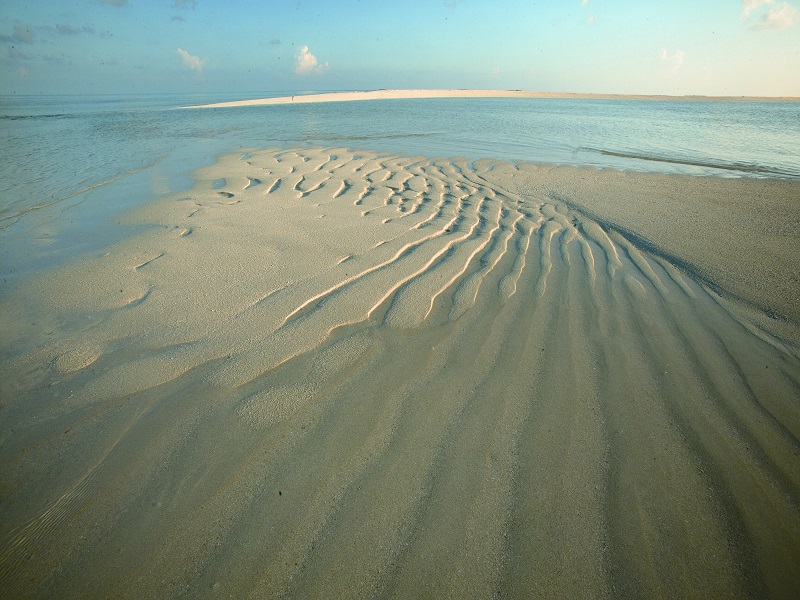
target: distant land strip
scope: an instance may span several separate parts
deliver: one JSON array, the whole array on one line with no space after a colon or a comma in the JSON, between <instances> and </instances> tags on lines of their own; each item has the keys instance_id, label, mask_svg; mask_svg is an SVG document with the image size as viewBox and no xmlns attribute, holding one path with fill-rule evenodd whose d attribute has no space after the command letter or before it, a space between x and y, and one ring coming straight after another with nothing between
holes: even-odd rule
<instances>
[{"instance_id":1,"label":"distant land strip","mask_svg":"<svg viewBox=\"0 0 800 600\"><path fill-rule=\"evenodd\" d=\"M796 97L717 96L691 95L683 96L655 95L603 94L509 90L426 89L381 90L358 92L336 92L308 94L225 102L183 107L184 108L215 108L302 103L313 103L397 99L456 98L529 98L588 99L647 100L742 101L797 102L800 98Z\"/></svg>"}]
</instances>

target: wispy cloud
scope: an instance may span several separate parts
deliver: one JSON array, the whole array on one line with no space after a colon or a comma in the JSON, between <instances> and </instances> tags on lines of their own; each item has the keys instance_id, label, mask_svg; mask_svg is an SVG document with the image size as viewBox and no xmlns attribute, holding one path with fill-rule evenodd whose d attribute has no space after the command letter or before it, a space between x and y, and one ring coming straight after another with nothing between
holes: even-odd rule
<instances>
[{"instance_id":1,"label":"wispy cloud","mask_svg":"<svg viewBox=\"0 0 800 600\"><path fill-rule=\"evenodd\" d=\"M104 4L112 6L123 7L127 5L127 0L97 0L102 4Z\"/></svg>"},{"instance_id":2,"label":"wispy cloud","mask_svg":"<svg viewBox=\"0 0 800 600\"><path fill-rule=\"evenodd\" d=\"M674 54L670 55L666 49L662 48L660 51L660 57L662 62L669 66L671 76L677 74L683 65L685 57L685 52L682 50L677 50Z\"/></svg>"},{"instance_id":3,"label":"wispy cloud","mask_svg":"<svg viewBox=\"0 0 800 600\"><path fill-rule=\"evenodd\" d=\"M36 53L32 53L24 51L16 47L13 46L9 47L7 56L9 60L17 63L25 61L33 62L38 61L50 63L63 64L68 60L67 56L62 53L57 55L38 52Z\"/></svg>"},{"instance_id":4,"label":"wispy cloud","mask_svg":"<svg viewBox=\"0 0 800 600\"><path fill-rule=\"evenodd\" d=\"M596 20L596 19L595 15L591 14L587 14L586 22L590 24L594 24ZM587 8L589 4L589 0L581 0L580 4L581 8L589 10Z\"/></svg>"},{"instance_id":5,"label":"wispy cloud","mask_svg":"<svg viewBox=\"0 0 800 600\"><path fill-rule=\"evenodd\" d=\"M282 44L281 40L278 38L273 38L269 40L268 44L274 46L278 46Z\"/></svg>"},{"instance_id":6,"label":"wispy cloud","mask_svg":"<svg viewBox=\"0 0 800 600\"><path fill-rule=\"evenodd\" d=\"M173 3L174 8L182 9L186 9L195 8L197 1L195 0L174 0L174 5Z\"/></svg>"},{"instance_id":7,"label":"wispy cloud","mask_svg":"<svg viewBox=\"0 0 800 600\"><path fill-rule=\"evenodd\" d=\"M762 5L767 4L772 4L774 0L743 0L742 5L743 5L742 12L742 18L745 19L749 18L750 14L757 9Z\"/></svg>"},{"instance_id":8,"label":"wispy cloud","mask_svg":"<svg viewBox=\"0 0 800 600\"><path fill-rule=\"evenodd\" d=\"M800 21L800 11L787 1L765 0L743 0L742 17L745 21L751 21L750 29L755 30L782 29L790 28Z\"/></svg>"},{"instance_id":9,"label":"wispy cloud","mask_svg":"<svg viewBox=\"0 0 800 600\"><path fill-rule=\"evenodd\" d=\"M204 61L199 57L193 55L181 48L177 48L177 52L182 58L184 66L195 72L198 76L202 76L203 74Z\"/></svg>"},{"instance_id":10,"label":"wispy cloud","mask_svg":"<svg viewBox=\"0 0 800 600\"><path fill-rule=\"evenodd\" d=\"M783 2L768 11L752 28L757 30L770 29L783 29L793 27L800 19L800 12L793 6L787 2Z\"/></svg>"},{"instance_id":11,"label":"wispy cloud","mask_svg":"<svg viewBox=\"0 0 800 600\"><path fill-rule=\"evenodd\" d=\"M312 74L320 74L325 73L329 68L328 62L320 64L315 56L311 52L308 46L303 46L296 52L295 67L295 73L299 75Z\"/></svg>"},{"instance_id":12,"label":"wispy cloud","mask_svg":"<svg viewBox=\"0 0 800 600\"><path fill-rule=\"evenodd\" d=\"M94 34L95 30L89 26L85 26L79 27L66 24L58 24L56 27L57 32L62 35L78 35L83 33L90 34Z\"/></svg>"},{"instance_id":13,"label":"wispy cloud","mask_svg":"<svg viewBox=\"0 0 800 600\"><path fill-rule=\"evenodd\" d=\"M35 55L21 50L12 46L13 47L8 48L8 58L16 60L32 60L36 58Z\"/></svg>"},{"instance_id":14,"label":"wispy cloud","mask_svg":"<svg viewBox=\"0 0 800 600\"><path fill-rule=\"evenodd\" d=\"M27 26L21 25L15 25L13 34L0 34L0 41L21 43L25 44L29 44L33 42L33 34Z\"/></svg>"}]
</instances>

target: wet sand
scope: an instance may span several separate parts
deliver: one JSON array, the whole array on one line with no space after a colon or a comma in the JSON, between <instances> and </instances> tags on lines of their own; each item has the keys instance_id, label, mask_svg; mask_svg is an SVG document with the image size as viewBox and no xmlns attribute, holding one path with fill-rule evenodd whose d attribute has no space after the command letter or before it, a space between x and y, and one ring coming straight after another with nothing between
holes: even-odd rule
<instances>
[{"instance_id":1,"label":"wet sand","mask_svg":"<svg viewBox=\"0 0 800 600\"><path fill-rule=\"evenodd\" d=\"M2 305L2 389L0 587L7 596L114 597L647 597L792 597L800 585L800 314L798 303L800 184L794 181L726 179L424 158L320 148L239 153L199 171L193 190L148 205L129 217L147 230L109 250L26 283Z\"/></svg>"}]
</instances>

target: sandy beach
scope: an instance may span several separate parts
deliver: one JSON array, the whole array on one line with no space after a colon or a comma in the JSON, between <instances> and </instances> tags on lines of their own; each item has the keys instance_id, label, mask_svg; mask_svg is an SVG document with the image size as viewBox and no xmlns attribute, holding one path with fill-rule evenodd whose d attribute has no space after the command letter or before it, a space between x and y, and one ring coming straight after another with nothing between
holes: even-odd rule
<instances>
[{"instance_id":1,"label":"sandy beach","mask_svg":"<svg viewBox=\"0 0 800 600\"><path fill-rule=\"evenodd\" d=\"M389 90L381 90L350 92L330 92L225 102L199 105L186 108L217 108L303 103L404 99L459 98L537 98L584 99L648 100L745 101L800 101L800 98L786 97L720 96L689 96L609 94L512 90L501 90L413 89L401 89Z\"/></svg>"},{"instance_id":2,"label":"sandy beach","mask_svg":"<svg viewBox=\"0 0 800 600\"><path fill-rule=\"evenodd\" d=\"M110 249L30 280L0 306L2 389L0 588L9 597L110 597L475 598L502 597L791 598L800 587L800 209L798 180L714 178L382 154L336 148L238 151L197 172L194 188L136 209L127 219L140 233ZM295 102L323 101L320 96L297 96ZM277 97L248 104L292 102Z\"/></svg>"}]
</instances>

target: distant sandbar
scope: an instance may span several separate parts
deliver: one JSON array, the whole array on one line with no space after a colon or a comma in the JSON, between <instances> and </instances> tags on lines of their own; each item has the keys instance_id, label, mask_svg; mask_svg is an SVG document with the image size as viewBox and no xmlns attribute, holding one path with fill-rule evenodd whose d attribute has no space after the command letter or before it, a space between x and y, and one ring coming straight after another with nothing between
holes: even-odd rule
<instances>
[{"instance_id":1,"label":"distant sandbar","mask_svg":"<svg viewBox=\"0 0 800 600\"><path fill-rule=\"evenodd\" d=\"M742 101L800 101L800 98L792 97L721 96L687 96L604 94L510 90L425 89L412 89L390 90L381 89L372 91L356 92L333 92L225 102L193 106L184 108L213 108L305 103L335 102L398 99L457 98L524 98L593 99L646 100Z\"/></svg>"}]
</instances>

